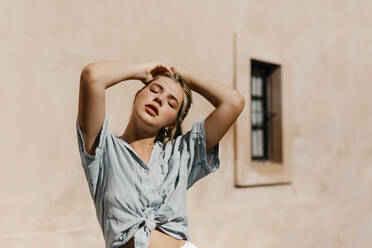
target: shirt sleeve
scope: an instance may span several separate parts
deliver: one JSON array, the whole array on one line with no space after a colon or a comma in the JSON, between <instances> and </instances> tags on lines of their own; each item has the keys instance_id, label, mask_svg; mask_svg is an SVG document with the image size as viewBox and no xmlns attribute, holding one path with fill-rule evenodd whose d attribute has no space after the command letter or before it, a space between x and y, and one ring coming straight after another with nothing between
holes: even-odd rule
<instances>
[{"instance_id":1,"label":"shirt sleeve","mask_svg":"<svg viewBox=\"0 0 372 248\"><path fill-rule=\"evenodd\" d=\"M99 187L102 180L103 172L103 165L102 161L103 155L106 149L106 139L108 131L107 132L108 117L106 114L101 129L98 135L99 143L95 150L95 155L93 156L88 153L85 148L85 142L83 138L82 130L76 117L76 123L77 137L79 150L81 161L89 187L90 192L93 199L95 201L97 188Z\"/></svg>"},{"instance_id":2,"label":"shirt sleeve","mask_svg":"<svg viewBox=\"0 0 372 248\"><path fill-rule=\"evenodd\" d=\"M188 189L196 182L212 172L216 171L220 166L219 151L219 142L206 154L206 147L205 124L205 119L200 121L193 124L191 130L184 134L182 138L185 146L186 144L190 157L187 166L188 171L187 188Z\"/></svg>"}]
</instances>

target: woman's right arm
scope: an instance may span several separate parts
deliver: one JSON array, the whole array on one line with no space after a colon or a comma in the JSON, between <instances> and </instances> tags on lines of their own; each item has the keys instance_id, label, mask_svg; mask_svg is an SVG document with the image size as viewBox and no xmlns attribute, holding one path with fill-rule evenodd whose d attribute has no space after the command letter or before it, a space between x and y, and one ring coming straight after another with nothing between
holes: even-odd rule
<instances>
[{"instance_id":1,"label":"woman's right arm","mask_svg":"<svg viewBox=\"0 0 372 248\"><path fill-rule=\"evenodd\" d=\"M110 87L124 80L140 79L144 72L142 72L141 65L129 64L131 63L116 61L100 61L98 62L90 63L83 68L80 78L79 100L78 113L78 121L81 128L85 145L85 149L90 155L94 156L96 147L98 146L98 134L100 133L103 123L105 115L105 90Z\"/></svg>"},{"instance_id":2,"label":"woman's right arm","mask_svg":"<svg viewBox=\"0 0 372 248\"><path fill-rule=\"evenodd\" d=\"M88 81L97 84L106 89L122 81L129 80L142 80L145 76L145 64L134 64L123 61L98 61L89 64L85 66L82 72L82 76Z\"/></svg>"}]
</instances>

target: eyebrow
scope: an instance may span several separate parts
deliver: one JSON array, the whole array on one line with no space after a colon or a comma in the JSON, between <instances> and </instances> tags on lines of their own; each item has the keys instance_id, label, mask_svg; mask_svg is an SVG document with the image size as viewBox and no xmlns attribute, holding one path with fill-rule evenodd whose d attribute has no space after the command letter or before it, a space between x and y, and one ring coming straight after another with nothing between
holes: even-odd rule
<instances>
[{"instance_id":1,"label":"eyebrow","mask_svg":"<svg viewBox=\"0 0 372 248\"><path fill-rule=\"evenodd\" d=\"M154 82L153 84L161 88L162 92L164 89L164 87L159 84ZM176 101L177 103L178 105L179 103L176 97L171 94L170 97Z\"/></svg>"}]
</instances>

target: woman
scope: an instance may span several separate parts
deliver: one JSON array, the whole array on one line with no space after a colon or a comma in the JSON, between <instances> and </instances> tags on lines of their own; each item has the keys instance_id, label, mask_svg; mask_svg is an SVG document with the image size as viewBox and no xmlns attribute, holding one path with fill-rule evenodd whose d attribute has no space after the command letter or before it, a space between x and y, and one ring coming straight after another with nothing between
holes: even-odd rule
<instances>
[{"instance_id":1,"label":"woman","mask_svg":"<svg viewBox=\"0 0 372 248\"><path fill-rule=\"evenodd\" d=\"M238 117L244 106L244 98L239 92L224 84L191 75L186 71L157 62L141 64L133 64L122 61L100 61L89 64L81 71L78 115L76 121L78 142L82 165L88 182L90 192L96 208L96 213L105 241L105 247L168 248L196 248L194 244L190 242L186 204L186 191L198 180L219 168L219 142ZM107 129L108 117L105 112L105 90L118 83L128 80L140 80L145 86L136 93L129 122L123 134L117 137ZM183 134L181 125L190 108L192 100L191 90L196 91L208 100L216 109L205 118L193 124L191 130Z\"/></svg>"}]
</instances>

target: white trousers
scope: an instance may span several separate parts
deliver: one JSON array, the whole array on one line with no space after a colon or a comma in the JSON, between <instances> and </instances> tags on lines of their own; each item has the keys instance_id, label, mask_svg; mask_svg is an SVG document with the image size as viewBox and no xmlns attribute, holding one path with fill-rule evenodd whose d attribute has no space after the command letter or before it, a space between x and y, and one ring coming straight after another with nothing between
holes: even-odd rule
<instances>
[{"instance_id":1,"label":"white trousers","mask_svg":"<svg viewBox=\"0 0 372 248\"><path fill-rule=\"evenodd\" d=\"M184 245L181 247L179 248L197 248L195 245L188 241L186 241Z\"/></svg>"}]
</instances>

